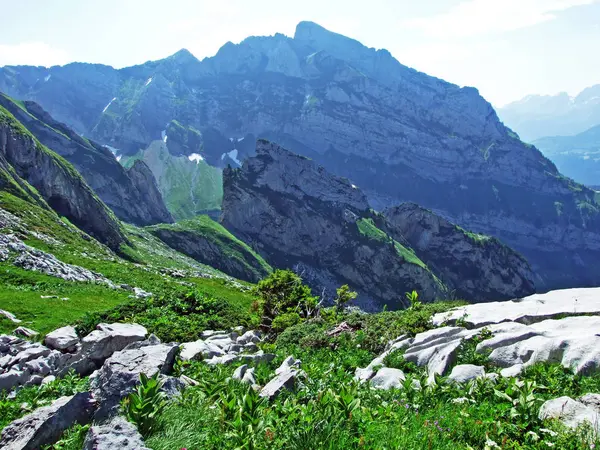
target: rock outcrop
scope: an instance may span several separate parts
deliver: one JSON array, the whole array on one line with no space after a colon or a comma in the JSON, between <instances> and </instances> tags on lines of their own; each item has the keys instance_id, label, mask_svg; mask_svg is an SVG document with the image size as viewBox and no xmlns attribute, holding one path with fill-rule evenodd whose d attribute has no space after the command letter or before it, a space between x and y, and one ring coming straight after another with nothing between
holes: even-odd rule
<instances>
[{"instance_id":1,"label":"rock outcrop","mask_svg":"<svg viewBox=\"0 0 600 450\"><path fill-rule=\"evenodd\" d=\"M435 315L433 321L437 328L418 334L413 338L402 336L390 343L383 354L376 358L365 368L356 369L355 378L364 383L376 375L375 369L384 365L385 357L395 351L403 351L404 359L421 367L426 367L430 377L450 374L450 381L464 382L474 378L486 376L483 367L468 365L455 366L462 344L476 337L482 338L484 329L488 335L475 346L476 352L488 356L490 363L499 368L501 376L516 377L524 368L539 363L559 363L577 374L591 375L600 372L600 302L599 289L577 290L584 301L578 310L576 298L574 304L569 304L571 296L568 290L532 296L519 302L505 302L471 305L454 309L448 313ZM459 321L469 327L446 325ZM485 310L489 310L489 317L479 316Z\"/></svg>"},{"instance_id":2,"label":"rock outcrop","mask_svg":"<svg viewBox=\"0 0 600 450\"><path fill-rule=\"evenodd\" d=\"M536 273L536 286L546 289L599 285L600 273L595 269L600 262L600 201L593 191L564 178L538 150L525 144L500 122L492 106L472 87L460 87L403 66L386 50L375 50L307 21L299 24L293 39L280 34L270 37L250 37L237 45L226 43L214 57L200 61L184 50L166 59L119 70L100 65L76 64L53 68L7 67L0 69L0 89L14 96L37 101L54 116L84 134L131 155L174 132L176 136L175 154L192 151L196 144L189 134L195 128L204 138L203 156L214 166L230 160L232 166L249 154L242 147L248 134L275 140L295 152L310 157L336 175L348 177L368 195L373 207L379 210L408 200L419 204L472 231L492 235L524 255ZM206 144L209 132L223 137L209 150ZM172 126L175 119L182 127Z\"/></svg>"},{"instance_id":3,"label":"rock outcrop","mask_svg":"<svg viewBox=\"0 0 600 450\"><path fill-rule=\"evenodd\" d=\"M28 183L35 188L51 208L55 210L59 215L64 216L81 229L113 249L118 250L120 245L127 242L125 235L118 221L77 172L68 162L44 146L9 112L0 105L0 168L4 169L4 175L12 178L12 185L22 186ZM31 195L38 195L30 192Z\"/></svg>"},{"instance_id":4,"label":"rock outcrop","mask_svg":"<svg viewBox=\"0 0 600 450\"><path fill-rule=\"evenodd\" d=\"M256 156L247 160L241 169L227 169L224 173L224 195L222 221L224 226L257 249L275 266L295 268L315 290L331 297L339 286L347 283L359 291L359 303L366 309L380 308L384 303L396 307L402 306L401 293L416 289L426 301L443 295L444 286L412 252L386 236L374 223L365 195L347 180L332 175L309 159L291 153L277 145L264 140L258 140L256 150Z\"/></svg>"},{"instance_id":5,"label":"rock outcrop","mask_svg":"<svg viewBox=\"0 0 600 450\"><path fill-rule=\"evenodd\" d=\"M430 267L455 294L457 298L472 299L479 301L497 301L526 296L535 292L534 275L526 259L494 238L487 236L468 232L426 209L411 203L405 203L400 206L386 209L384 213L386 220L386 230L392 238L414 249L420 259Z\"/></svg>"},{"instance_id":6,"label":"rock outcrop","mask_svg":"<svg viewBox=\"0 0 600 450\"><path fill-rule=\"evenodd\" d=\"M8 425L2 432L0 440L0 448L7 450L38 450L43 446L55 443L61 436L64 431L76 424L86 424L90 422L96 405L90 393L80 393L73 396L60 398L48 406L40 408L26 416Z\"/></svg>"},{"instance_id":7,"label":"rock outcrop","mask_svg":"<svg viewBox=\"0 0 600 450\"><path fill-rule=\"evenodd\" d=\"M256 248L275 266L292 268L301 273L316 292L334 293L334 289L346 283L359 291L359 303L365 308L376 308L386 304L392 307L403 307L402 293L415 290L427 301L443 297L448 287L470 301L482 301L526 295L533 292L532 274L527 262L513 251L496 240L468 233L430 212L411 204L391 209L383 215L372 212L362 191L345 179L334 176L307 158L295 155L277 145L264 140L258 140L255 156L246 160L241 169L227 169L224 173L224 195L222 224Z\"/></svg>"},{"instance_id":8,"label":"rock outcrop","mask_svg":"<svg viewBox=\"0 0 600 450\"><path fill-rule=\"evenodd\" d=\"M65 125L56 121L36 103L27 101L22 106L0 93L0 104L12 114L44 145L64 158L73 165L100 198L121 220L143 226L158 223L166 223L174 221L164 203L152 173L143 161L138 161L128 170L124 169L111 151L90 140L82 138Z\"/></svg>"}]
</instances>

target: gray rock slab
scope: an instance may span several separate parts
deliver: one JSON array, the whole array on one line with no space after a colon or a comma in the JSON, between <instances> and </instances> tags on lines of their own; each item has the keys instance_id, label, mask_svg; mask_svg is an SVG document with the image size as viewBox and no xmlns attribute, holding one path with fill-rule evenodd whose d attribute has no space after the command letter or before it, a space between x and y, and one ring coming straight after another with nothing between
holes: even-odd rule
<instances>
[{"instance_id":1,"label":"gray rock slab","mask_svg":"<svg viewBox=\"0 0 600 450\"><path fill-rule=\"evenodd\" d=\"M135 426L124 418L120 416L116 416L112 420L105 424L92 426L88 432L82 450L149 450L145 445L142 437Z\"/></svg>"},{"instance_id":2,"label":"gray rock slab","mask_svg":"<svg viewBox=\"0 0 600 450\"><path fill-rule=\"evenodd\" d=\"M520 299L510 301L473 304L456 308L447 313L434 314L433 321L434 325L438 326L445 322L454 323L458 320L464 320L468 326L478 328L487 325L509 321L530 324L548 319L562 317L569 315L600 314L600 288L577 288L552 291L544 294L536 294Z\"/></svg>"},{"instance_id":3,"label":"gray rock slab","mask_svg":"<svg viewBox=\"0 0 600 450\"><path fill-rule=\"evenodd\" d=\"M90 393L81 393L68 397L62 397L48 406L40 408L24 417L13 422L4 429L0 441L0 448L7 450L38 450L43 446L55 443L65 430L76 424L86 424L91 421L93 412L96 405Z\"/></svg>"}]
</instances>

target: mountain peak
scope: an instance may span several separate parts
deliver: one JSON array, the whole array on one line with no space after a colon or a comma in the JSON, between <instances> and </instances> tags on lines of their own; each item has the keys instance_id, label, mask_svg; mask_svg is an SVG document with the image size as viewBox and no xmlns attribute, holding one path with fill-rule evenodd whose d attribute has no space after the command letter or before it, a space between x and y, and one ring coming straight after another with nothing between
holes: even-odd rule
<instances>
[{"instance_id":1,"label":"mountain peak","mask_svg":"<svg viewBox=\"0 0 600 450\"><path fill-rule=\"evenodd\" d=\"M183 48L171 56L170 58L175 60L179 62L199 61L190 51L184 48Z\"/></svg>"}]
</instances>

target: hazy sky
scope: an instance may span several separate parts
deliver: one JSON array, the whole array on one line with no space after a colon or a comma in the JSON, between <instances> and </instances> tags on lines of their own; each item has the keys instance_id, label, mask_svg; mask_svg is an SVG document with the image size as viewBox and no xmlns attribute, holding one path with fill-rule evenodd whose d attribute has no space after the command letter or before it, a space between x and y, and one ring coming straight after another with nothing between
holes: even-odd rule
<instances>
[{"instance_id":1,"label":"hazy sky","mask_svg":"<svg viewBox=\"0 0 600 450\"><path fill-rule=\"evenodd\" d=\"M499 106L532 93L551 94L566 90L571 96L588 86L600 83L600 0L294 0L167 0L0 0L3 18L0 30L0 66L8 64L54 65L75 61L95 62L121 67L165 57L185 47L200 58L213 55L227 41L238 42L250 35L271 35L277 32L292 36L298 21L310 20L376 48L387 48L400 62L416 69L461 85L476 86L489 101Z\"/></svg>"}]
</instances>

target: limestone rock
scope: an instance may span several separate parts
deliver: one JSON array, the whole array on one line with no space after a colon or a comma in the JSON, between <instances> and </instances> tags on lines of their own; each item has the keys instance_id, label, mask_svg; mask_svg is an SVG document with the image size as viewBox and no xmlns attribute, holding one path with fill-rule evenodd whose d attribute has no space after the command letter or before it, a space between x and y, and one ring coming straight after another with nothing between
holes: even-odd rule
<instances>
[{"instance_id":1,"label":"limestone rock","mask_svg":"<svg viewBox=\"0 0 600 450\"><path fill-rule=\"evenodd\" d=\"M37 331L21 326L14 330L14 334L18 336L22 336L28 338L30 338L38 335L39 334Z\"/></svg>"},{"instance_id":2,"label":"limestone rock","mask_svg":"<svg viewBox=\"0 0 600 450\"><path fill-rule=\"evenodd\" d=\"M574 429L587 422L595 429L597 433L600 432L600 411L594 409L582 403L565 396L547 401L541 406L539 413L540 420L551 419L557 419L569 428Z\"/></svg>"},{"instance_id":3,"label":"limestone rock","mask_svg":"<svg viewBox=\"0 0 600 450\"><path fill-rule=\"evenodd\" d=\"M478 366L470 364L465 364L461 365L458 365L453 368L448 378L449 381L457 383L464 383L477 378L481 378L485 376L485 370L482 366Z\"/></svg>"},{"instance_id":4,"label":"limestone rock","mask_svg":"<svg viewBox=\"0 0 600 450\"><path fill-rule=\"evenodd\" d=\"M506 302L493 302L481 304L473 304L456 308L447 313L440 313L433 316L433 324L438 325L445 323L454 323L458 320L464 321L469 328L479 328L487 325L509 321L530 324L548 319L579 315L600 314L600 288L578 288L558 290L542 294L534 294L524 298Z\"/></svg>"},{"instance_id":5,"label":"limestone rock","mask_svg":"<svg viewBox=\"0 0 600 450\"><path fill-rule=\"evenodd\" d=\"M86 424L91 421L95 403L90 393L80 393L70 397L62 397L48 406L40 408L26 416L13 422L4 429L0 441L0 448L7 450L37 450L43 446L52 444L58 440L63 432L75 424Z\"/></svg>"},{"instance_id":6,"label":"limestone rock","mask_svg":"<svg viewBox=\"0 0 600 450\"><path fill-rule=\"evenodd\" d=\"M275 398L282 392L285 390L292 390L295 388L297 379L298 372L294 370L286 371L279 374L268 382L261 390L259 394L262 397L271 400Z\"/></svg>"},{"instance_id":7,"label":"limestone rock","mask_svg":"<svg viewBox=\"0 0 600 450\"><path fill-rule=\"evenodd\" d=\"M79 342L79 338L74 327L70 326L66 326L51 332L47 334L44 340L45 345L50 348L61 351L65 351L73 348Z\"/></svg>"},{"instance_id":8,"label":"limestone rock","mask_svg":"<svg viewBox=\"0 0 600 450\"><path fill-rule=\"evenodd\" d=\"M279 368L278 367L275 371L276 374L280 374L286 371L294 370L298 370L299 369L301 365L301 361L297 359L296 359L292 356L288 356L282 363Z\"/></svg>"},{"instance_id":9,"label":"limestone rock","mask_svg":"<svg viewBox=\"0 0 600 450\"><path fill-rule=\"evenodd\" d=\"M260 342L261 341L261 337L259 332L258 331L250 330L245 333L236 339L236 343L242 345L246 345L252 343L256 344Z\"/></svg>"},{"instance_id":10,"label":"limestone rock","mask_svg":"<svg viewBox=\"0 0 600 450\"><path fill-rule=\"evenodd\" d=\"M379 389L388 390L392 388L402 388L402 383L406 378L404 373L402 370L393 368L380 368L377 372L373 378L371 378L370 383L373 388Z\"/></svg>"},{"instance_id":11,"label":"limestone rock","mask_svg":"<svg viewBox=\"0 0 600 450\"><path fill-rule=\"evenodd\" d=\"M181 345L181 349L180 358L184 361L195 360L200 358L205 359L209 359L215 357L222 357L225 353L219 346L209 341L198 340L194 342L185 343Z\"/></svg>"},{"instance_id":12,"label":"limestone rock","mask_svg":"<svg viewBox=\"0 0 600 450\"><path fill-rule=\"evenodd\" d=\"M96 329L82 339L82 352L86 354L87 358L94 360L103 360L110 356L115 352L123 349L131 343L143 340L147 336L147 331L142 325L132 324L114 323L116 324L99 324Z\"/></svg>"},{"instance_id":13,"label":"limestone rock","mask_svg":"<svg viewBox=\"0 0 600 450\"><path fill-rule=\"evenodd\" d=\"M84 443L83 450L150 450L144 444L142 437L135 426L124 418L120 416L116 416L106 424L96 425L92 426L89 430Z\"/></svg>"},{"instance_id":14,"label":"limestone rock","mask_svg":"<svg viewBox=\"0 0 600 450\"><path fill-rule=\"evenodd\" d=\"M14 323L21 323L22 321L18 319L17 319L15 315L9 312L4 310L0 310L0 316L4 317L5 318Z\"/></svg>"},{"instance_id":15,"label":"limestone rock","mask_svg":"<svg viewBox=\"0 0 600 450\"><path fill-rule=\"evenodd\" d=\"M139 382L139 376L143 373L150 378L157 373L164 374L171 374L179 347L175 345L159 344L124 350L115 353L105 361L97 376L92 381L92 391L99 404L99 408L95 416L96 420L101 420L113 415L118 409L120 400L133 391L135 387Z\"/></svg>"}]
</instances>

